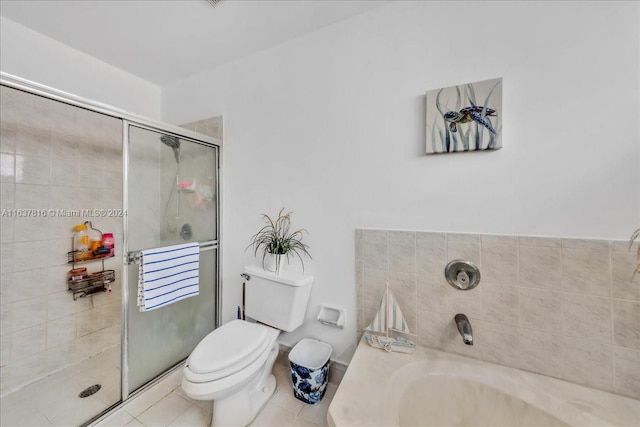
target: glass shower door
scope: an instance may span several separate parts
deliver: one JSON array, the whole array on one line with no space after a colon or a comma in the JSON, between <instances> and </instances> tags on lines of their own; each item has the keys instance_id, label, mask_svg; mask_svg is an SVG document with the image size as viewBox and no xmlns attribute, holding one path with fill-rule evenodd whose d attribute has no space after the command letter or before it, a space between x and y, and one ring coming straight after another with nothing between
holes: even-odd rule
<instances>
[{"instance_id":1,"label":"glass shower door","mask_svg":"<svg viewBox=\"0 0 640 427\"><path fill-rule=\"evenodd\" d=\"M200 340L215 328L218 269L217 223L218 201L218 148L184 137L128 123L128 156L126 192L127 206L127 250L130 261L127 267L127 322L125 350L125 389L126 396L187 357ZM199 295L181 300L151 311L141 312L137 306L138 266L133 260L140 250L180 244L197 241L200 245Z\"/></svg>"}]
</instances>

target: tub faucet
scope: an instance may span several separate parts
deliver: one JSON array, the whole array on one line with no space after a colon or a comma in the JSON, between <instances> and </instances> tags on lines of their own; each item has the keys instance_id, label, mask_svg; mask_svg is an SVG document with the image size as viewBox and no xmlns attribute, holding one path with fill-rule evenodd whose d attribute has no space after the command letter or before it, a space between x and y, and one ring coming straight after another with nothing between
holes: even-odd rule
<instances>
[{"instance_id":1,"label":"tub faucet","mask_svg":"<svg viewBox=\"0 0 640 427\"><path fill-rule=\"evenodd\" d=\"M467 345L473 345L473 334L471 325L466 315L461 313L457 313L454 318L457 326L457 328L463 339L463 342Z\"/></svg>"}]
</instances>

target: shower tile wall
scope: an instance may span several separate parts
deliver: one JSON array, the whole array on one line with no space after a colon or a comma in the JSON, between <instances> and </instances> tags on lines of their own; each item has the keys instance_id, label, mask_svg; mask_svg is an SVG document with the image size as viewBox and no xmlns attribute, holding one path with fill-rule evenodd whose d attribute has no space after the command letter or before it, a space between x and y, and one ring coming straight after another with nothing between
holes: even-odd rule
<instances>
[{"instance_id":1,"label":"shower tile wall","mask_svg":"<svg viewBox=\"0 0 640 427\"><path fill-rule=\"evenodd\" d=\"M216 116L209 118L200 120L180 125L180 127L208 136L215 138L221 141L223 140L223 116Z\"/></svg>"},{"instance_id":2,"label":"shower tile wall","mask_svg":"<svg viewBox=\"0 0 640 427\"><path fill-rule=\"evenodd\" d=\"M356 253L358 332L373 319L386 281L397 298L411 328L417 335L417 341L422 345L564 379L570 381L640 399L640 274L633 277L637 244L629 253L628 242L530 237L379 230L356 230ZM459 291L449 286L444 277L444 267L452 259L467 259L479 266L482 278L479 287L469 291ZM471 321L474 333L474 346L464 346L452 318L459 312L467 314Z\"/></svg>"},{"instance_id":3,"label":"shower tile wall","mask_svg":"<svg viewBox=\"0 0 640 427\"><path fill-rule=\"evenodd\" d=\"M108 349L120 343L120 288L122 229L122 217L64 217L62 213L77 209L117 209L122 207L122 124L120 120L2 86L0 96L0 166L0 207L4 213L0 218L1 239L0 294L1 331L0 394L4 395L40 378ZM74 225L91 219L95 227L115 235L117 257L105 261L105 268L116 269L116 280L110 293L104 293L74 301L66 283L69 266L66 262L66 254L70 249ZM5 211L12 209L41 209L47 211L47 217L12 216ZM91 272L100 269L100 262L85 264ZM49 209L61 210L54 214Z\"/></svg>"}]
</instances>

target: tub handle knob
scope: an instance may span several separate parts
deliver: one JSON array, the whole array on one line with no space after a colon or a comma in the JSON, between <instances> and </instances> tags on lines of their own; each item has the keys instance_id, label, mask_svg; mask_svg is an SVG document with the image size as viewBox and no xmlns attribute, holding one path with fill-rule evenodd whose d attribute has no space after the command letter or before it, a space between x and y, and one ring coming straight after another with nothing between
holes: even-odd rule
<instances>
[{"instance_id":1,"label":"tub handle knob","mask_svg":"<svg viewBox=\"0 0 640 427\"><path fill-rule=\"evenodd\" d=\"M449 284L453 287L460 290L471 290L479 284L481 278L479 268L469 261L461 260L454 260L449 262L445 268L445 276Z\"/></svg>"}]
</instances>

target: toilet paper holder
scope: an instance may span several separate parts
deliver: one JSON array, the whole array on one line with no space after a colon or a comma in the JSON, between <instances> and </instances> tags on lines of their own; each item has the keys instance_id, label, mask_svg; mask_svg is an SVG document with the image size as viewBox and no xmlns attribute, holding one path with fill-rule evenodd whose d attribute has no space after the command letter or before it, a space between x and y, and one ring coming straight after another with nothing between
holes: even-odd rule
<instances>
[{"instance_id":1,"label":"toilet paper holder","mask_svg":"<svg viewBox=\"0 0 640 427\"><path fill-rule=\"evenodd\" d=\"M327 305L322 304L317 318L318 321L325 325L340 328L344 328L345 318L345 310L339 307Z\"/></svg>"}]
</instances>

